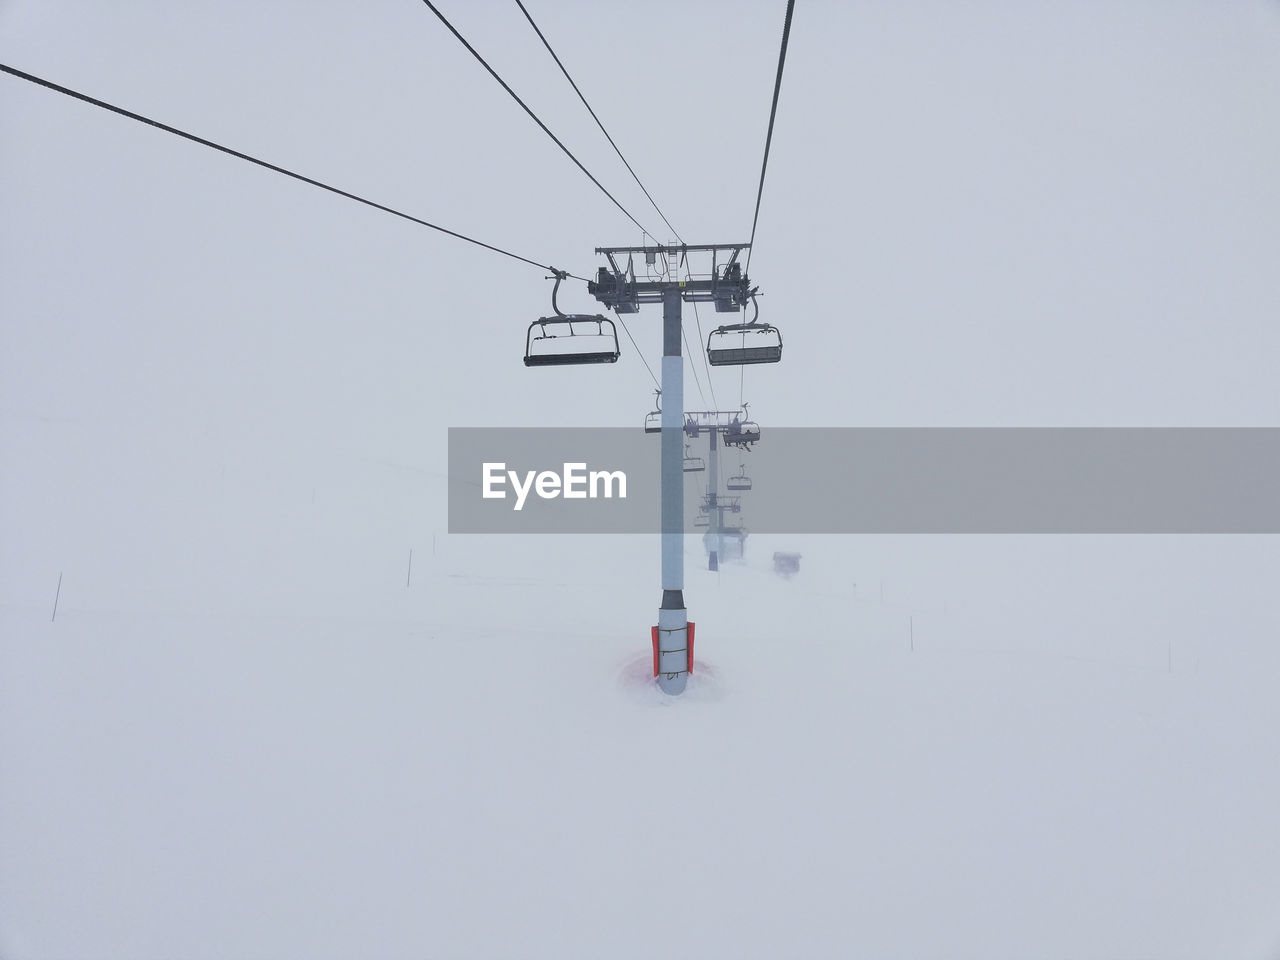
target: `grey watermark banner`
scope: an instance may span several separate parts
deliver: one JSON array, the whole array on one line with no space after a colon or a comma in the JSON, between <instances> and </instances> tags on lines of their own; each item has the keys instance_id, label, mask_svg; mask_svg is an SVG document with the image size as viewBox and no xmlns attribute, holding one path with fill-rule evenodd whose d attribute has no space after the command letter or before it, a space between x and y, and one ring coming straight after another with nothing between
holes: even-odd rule
<instances>
[{"instance_id":1,"label":"grey watermark banner","mask_svg":"<svg viewBox=\"0 0 1280 960\"><path fill-rule=\"evenodd\" d=\"M772 428L749 448L712 446L707 432L678 438L687 459L678 479L684 494L684 529L690 533L710 533L716 528L762 533L1147 533L1280 533L1280 428ZM450 428L449 433L449 533L660 533L660 436L634 428Z\"/></svg>"}]
</instances>

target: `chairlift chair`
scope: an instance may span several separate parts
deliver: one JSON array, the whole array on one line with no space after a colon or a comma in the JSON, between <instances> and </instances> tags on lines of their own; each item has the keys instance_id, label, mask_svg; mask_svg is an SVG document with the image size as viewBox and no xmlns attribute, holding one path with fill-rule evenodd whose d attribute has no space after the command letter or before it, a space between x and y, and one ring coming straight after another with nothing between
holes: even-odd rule
<instances>
[{"instance_id":1,"label":"chairlift chair","mask_svg":"<svg viewBox=\"0 0 1280 960\"><path fill-rule=\"evenodd\" d=\"M706 352L709 364L714 366L739 365L779 362L782 354L782 341L780 331L771 325L754 322L721 326L712 331L708 336ZM764 338L748 344L747 339L748 335ZM735 345L734 337L740 337L739 341Z\"/></svg>"},{"instance_id":2,"label":"chairlift chair","mask_svg":"<svg viewBox=\"0 0 1280 960\"><path fill-rule=\"evenodd\" d=\"M694 527L701 528L709 527L710 524L709 517L705 515L696 516L693 522Z\"/></svg>"},{"instance_id":3,"label":"chairlift chair","mask_svg":"<svg viewBox=\"0 0 1280 960\"><path fill-rule=\"evenodd\" d=\"M662 429L661 396L661 390L655 390L656 399L655 410L646 415L644 429L645 433L661 433Z\"/></svg>"},{"instance_id":4,"label":"chairlift chair","mask_svg":"<svg viewBox=\"0 0 1280 960\"><path fill-rule=\"evenodd\" d=\"M560 283L569 275L552 267L556 282L552 294L554 316L542 317L530 324L527 331L524 364L528 366L551 366L608 363L616 362L620 356L619 342L613 321L601 315L565 314L559 310L556 297ZM539 331L537 336L533 335L536 327ZM609 331L603 329L607 323Z\"/></svg>"},{"instance_id":5,"label":"chairlift chair","mask_svg":"<svg viewBox=\"0 0 1280 960\"><path fill-rule=\"evenodd\" d=\"M722 442L727 446L737 446L745 448L759 440L761 432L758 423L748 420L742 421L734 419L725 429L722 433Z\"/></svg>"},{"instance_id":6,"label":"chairlift chair","mask_svg":"<svg viewBox=\"0 0 1280 960\"><path fill-rule=\"evenodd\" d=\"M705 471L705 463L703 458L689 455L688 450L688 445L686 445L685 455L683 461L683 471L687 473Z\"/></svg>"},{"instance_id":7,"label":"chairlift chair","mask_svg":"<svg viewBox=\"0 0 1280 960\"><path fill-rule=\"evenodd\" d=\"M726 489L733 491L750 491L752 488L752 479L743 472L726 479Z\"/></svg>"},{"instance_id":8,"label":"chairlift chair","mask_svg":"<svg viewBox=\"0 0 1280 960\"><path fill-rule=\"evenodd\" d=\"M527 333L524 364L529 367L607 363L616 362L621 355L614 321L599 315L560 315L551 317L544 317L530 324ZM535 327L539 332L535 337Z\"/></svg>"},{"instance_id":9,"label":"chairlift chair","mask_svg":"<svg viewBox=\"0 0 1280 960\"><path fill-rule=\"evenodd\" d=\"M752 321L747 323L723 325L713 330L708 336L706 348L707 361L711 365L742 365L779 362L782 354L782 340L780 332L776 327L758 321L759 309L754 297L752 301L756 308Z\"/></svg>"}]
</instances>

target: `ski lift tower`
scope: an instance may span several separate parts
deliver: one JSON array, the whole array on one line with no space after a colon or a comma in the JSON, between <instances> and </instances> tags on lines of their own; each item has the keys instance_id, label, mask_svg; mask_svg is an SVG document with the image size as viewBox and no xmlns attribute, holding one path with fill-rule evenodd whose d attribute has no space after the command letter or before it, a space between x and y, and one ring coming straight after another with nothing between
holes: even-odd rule
<instances>
[{"instance_id":1,"label":"ski lift tower","mask_svg":"<svg viewBox=\"0 0 1280 960\"><path fill-rule=\"evenodd\" d=\"M753 295L738 256L751 245L735 244L617 247L595 248L609 262L587 286L593 297L620 314L637 313L641 304L663 304L663 354L661 372L661 576L662 596L657 625L653 630L654 670L663 693L675 695L684 691L693 663L693 632L683 598L684 505L683 500L684 447L682 341L682 306L684 302L713 302L718 313L737 313ZM710 273L686 272L689 254L710 255ZM635 258L644 257L642 278L636 275Z\"/></svg>"},{"instance_id":2,"label":"ski lift tower","mask_svg":"<svg viewBox=\"0 0 1280 960\"><path fill-rule=\"evenodd\" d=\"M727 504L734 503L736 511L738 497L722 502L719 491L720 479L718 451L721 445L726 451L732 446L742 451L748 450L760 437L759 425L747 417L747 404L738 411L686 411L684 415L684 430L686 437L695 439L703 433L708 434L710 472L707 479L707 492L704 506L710 520L704 540L716 546L708 546L708 570L718 571L720 558L724 552L721 547L722 537L729 529L724 522L724 509ZM734 535L740 538L742 528L738 529Z\"/></svg>"}]
</instances>

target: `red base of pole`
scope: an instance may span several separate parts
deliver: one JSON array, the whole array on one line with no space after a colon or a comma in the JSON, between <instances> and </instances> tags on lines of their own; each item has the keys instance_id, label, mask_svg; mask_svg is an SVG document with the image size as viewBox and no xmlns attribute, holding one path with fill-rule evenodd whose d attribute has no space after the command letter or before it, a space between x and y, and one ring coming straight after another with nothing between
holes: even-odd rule
<instances>
[{"instance_id":1,"label":"red base of pole","mask_svg":"<svg viewBox=\"0 0 1280 960\"><path fill-rule=\"evenodd\" d=\"M694 648L695 622L687 622L686 667L688 672L692 675L694 662ZM651 629L651 637L653 657L653 676L657 678L659 671L660 654L659 647L659 627L654 625Z\"/></svg>"}]
</instances>

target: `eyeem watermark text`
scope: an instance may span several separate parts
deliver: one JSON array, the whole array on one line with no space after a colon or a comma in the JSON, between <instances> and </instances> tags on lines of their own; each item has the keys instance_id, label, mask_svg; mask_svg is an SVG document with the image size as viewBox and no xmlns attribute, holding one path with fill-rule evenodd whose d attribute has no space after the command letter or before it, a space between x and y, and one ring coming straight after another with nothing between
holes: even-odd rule
<instances>
[{"instance_id":1,"label":"eyeem watermark text","mask_svg":"<svg viewBox=\"0 0 1280 960\"><path fill-rule=\"evenodd\" d=\"M505 499L507 495L506 485L508 481L515 494L514 511L521 511L531 489L542 499L555 499L559 497L566 499L626 498L626 475L622 470L606 471L588 471L586 462L564 462L562 474L553 470L525 471L522 477L516 470L508 470L505 462L483 462L482 467L482 496L486 499Z\"/></svg>"}]
</instances>

